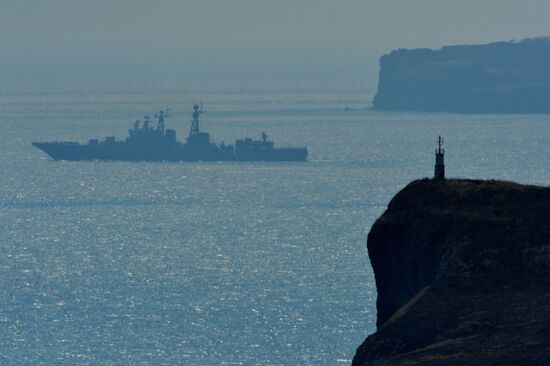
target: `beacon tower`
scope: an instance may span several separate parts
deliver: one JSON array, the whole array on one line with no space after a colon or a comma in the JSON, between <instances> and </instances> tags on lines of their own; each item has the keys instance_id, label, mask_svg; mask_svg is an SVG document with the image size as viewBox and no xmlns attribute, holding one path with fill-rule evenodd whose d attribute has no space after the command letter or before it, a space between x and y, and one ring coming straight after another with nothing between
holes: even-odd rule
<instances>
[{"instance_id":1,"label":"beacon tower","mask_svg":"<svg viewBox=\"0 0 550 366\"><path fill-rule=\"evenodd\" d=\"M435 160L434 179L437 180L444 180L445 178L445 174L444 155L445 151L442 147L444 140L440 135L438 138L438 147L435 151Z\"/></svg>"}]
</instances>

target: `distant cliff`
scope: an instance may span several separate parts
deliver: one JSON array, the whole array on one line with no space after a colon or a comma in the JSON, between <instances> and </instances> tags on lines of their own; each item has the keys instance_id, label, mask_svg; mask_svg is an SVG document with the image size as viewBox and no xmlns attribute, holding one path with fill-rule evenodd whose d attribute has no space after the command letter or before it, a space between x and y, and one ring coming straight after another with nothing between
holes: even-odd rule
<instances>
[{"instance_id":1,"label":"distant cliff","mask_svg":"<svg viewBox=\"0 0 550 366\"><path fill-rule=\"evenodd\" d=\"M367 338L357 351L352 365L388 366L467 365L550 365L550 188L526 186L508 182L465 180L450 180L444 181L422 180L410 184L393 198L386 211L374 224L368 236L368 250L375 276L378 293L377 304L377 332Z\"/></svg>"},{"instance_id":2,"label":"distant cliff","mask_svg":"<svg viewBox=\"0 0 550 366\"><path fill-rule=\"evenodd\" d=\"M439 50L421 49L399 49L381 57L378 91L373 101L373 109L396 111L433 111L467 113L550 113L550 38L537 38L514 42L501 42L482 45L448 46Z\"/></svg>"}]
</instances>

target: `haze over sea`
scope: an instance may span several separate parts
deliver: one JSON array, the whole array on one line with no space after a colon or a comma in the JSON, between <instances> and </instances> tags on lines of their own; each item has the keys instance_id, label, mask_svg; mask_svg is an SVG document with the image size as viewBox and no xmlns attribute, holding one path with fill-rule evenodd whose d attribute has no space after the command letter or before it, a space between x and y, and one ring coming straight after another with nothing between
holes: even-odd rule
<instances>
[{"instance_id":1,"label":"haze over sea","mask_svg":"<svg viewBox=\"0 0 550 366\"><path fill-rule=\"evenodd\" d=\"M345 111L343 107L364 108L373 94L362 91L257 91L141 94L18 94L1 96L0 171L0 364L69 364L320 365L349 364L356 348L375 327L376 289L365 246L369 227L384 210L390 198L411 180L433 175L435 141L439 133L446 138L448 176L513 180L525 183L548 185L550 181L549 116L536 115L459 115L372 112L364 109ZM177 130L180 141L186 137L193 103L206 102L201 127L217 141L231 142L245 136L258 138L263 130L279 145L308 145L310 153L308 163L177 163L55 162L30 145L32 141L72 140L81 142L112 135L122 140L135 119L167 107L172 109L166 126Z\"/></svg>"}]
</instances>

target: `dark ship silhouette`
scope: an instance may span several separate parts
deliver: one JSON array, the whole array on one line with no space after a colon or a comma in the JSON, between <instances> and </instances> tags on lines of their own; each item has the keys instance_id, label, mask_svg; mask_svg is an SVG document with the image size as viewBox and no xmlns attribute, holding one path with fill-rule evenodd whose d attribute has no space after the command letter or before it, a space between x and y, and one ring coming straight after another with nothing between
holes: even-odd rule
<instances>
[{"instance_id":1,"label":"dark ship silhouette","mask_svg":"<svg viewBox=\"0 0 550 366\"><path fill-rule=\"evenodd\" d=\"M199 126L199 117L202 112L195 103L191 127L186 143L182 143L176 139L176 130L164 129L164 120L167 112L162 111L154 115L159 120L155 129L150 124L150 120L146 116L140 129L140 122L136 121L133 128L129 130L129 136L123 141L117 141L113 136L107 137L102 141L95 139L89 140L88 144L81 144L77 142L33 142L33 145L42 150L55 160L83 161L94 160L135 161L306 161L308 152L307 147L286 147L278 148L274 147L274 142L268 140L266 133L262 133L262 140L247 138L237 140L234 145L217 144L211 141L209 133L201 132Z\"/></svg>"}]
</instances>

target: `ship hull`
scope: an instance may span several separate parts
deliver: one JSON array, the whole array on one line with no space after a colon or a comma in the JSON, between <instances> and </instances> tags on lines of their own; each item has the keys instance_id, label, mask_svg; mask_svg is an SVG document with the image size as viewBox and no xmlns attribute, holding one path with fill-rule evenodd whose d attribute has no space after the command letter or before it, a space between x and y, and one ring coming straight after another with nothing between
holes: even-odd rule
<instances>
[{"instance_id":1,"label":"ship hull","mask_svg":"<svg viewBox=\"0 0 550 366\"><path fill-rule=\"evenodd\" d=\"M276 148L268 150L256 150L243 152L221 151L208 146L191 148L185 145L171 148L130 148L121 144L113 144L113 146L84 145L76 143L55 142L36 142L32 144L55 160L78 161L92 161L96 160L119 161L303 161L307 160L307 148Z\"/></svg>"}]
</instances>

